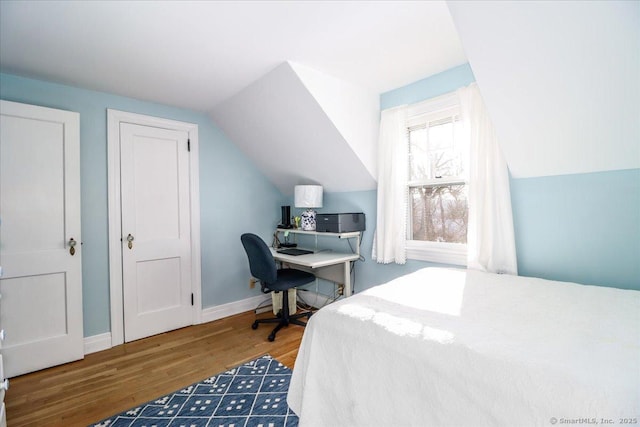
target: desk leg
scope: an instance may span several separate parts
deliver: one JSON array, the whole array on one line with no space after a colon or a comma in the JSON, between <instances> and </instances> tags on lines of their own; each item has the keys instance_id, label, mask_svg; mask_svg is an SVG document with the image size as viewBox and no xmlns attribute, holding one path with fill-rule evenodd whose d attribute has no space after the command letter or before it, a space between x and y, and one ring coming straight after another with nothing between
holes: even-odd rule
<instances>
[{"instance_id":1,"label":"desk leg","mask_svg":"<svg viewBox=\"0 0 640 427\"><path fill-rule=\"evenodd\" d=\"M347 297L351 296L353 292L352 288L351 277L350 267L351 265L351 261L347 261L345 262L344 263L344 296Z\"/></svg>"}]
</instances>

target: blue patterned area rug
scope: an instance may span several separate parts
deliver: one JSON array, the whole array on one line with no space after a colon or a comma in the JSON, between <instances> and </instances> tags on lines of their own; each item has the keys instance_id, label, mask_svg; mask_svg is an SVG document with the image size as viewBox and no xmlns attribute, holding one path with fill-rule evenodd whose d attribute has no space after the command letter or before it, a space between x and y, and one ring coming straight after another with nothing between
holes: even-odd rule
<instances>
[{"instance_id":1,"label":"blue patterned area rug","mask_svg":"<svg viewBox=\"0 0 640 427\"><path fill-rule=\"evenodd\" d=\"M266 355L257 359L184 388L180 390L96 423L92 427L152 427L250 427L294 427L298 425L298 418L288 407L286 398L292 371L270 356Z\"/></svg>"}]
</instances>

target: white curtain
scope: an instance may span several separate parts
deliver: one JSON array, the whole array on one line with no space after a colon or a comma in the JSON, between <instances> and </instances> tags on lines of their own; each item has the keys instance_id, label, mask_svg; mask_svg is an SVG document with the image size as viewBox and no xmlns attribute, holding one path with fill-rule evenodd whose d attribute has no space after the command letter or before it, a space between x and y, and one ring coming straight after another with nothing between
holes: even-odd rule
<instances>
[{"instance_id":1,"label":"white curtain","mask_svg":"<svg viewBox=\"0 0 640 427\"><path fill-rule=\"evenodd\" d=\"M377 220L372 252L372 258L379 263L389 263L394 262L400 264L406 263L406 252L405 248L407 219L407 195L408 163L407 118L407 106L402 106L382 111L381 116L378 155Z\"/></svg>"},{"instance_id":2,"label":"white curtain","mask_svg":"<svg viewBox=\"0 0 640 427\"><path fill-rule=\"evenodd\" d=\"M468 200L469 209L467 243L467 267L476 270L517 275L517 266L508 169L496 137L494 129L485 107L477 85L474 83L469 86L458 90L461 105L462 121L468 128L470 140L470 154Z\"/></svg>"}]
</instances>

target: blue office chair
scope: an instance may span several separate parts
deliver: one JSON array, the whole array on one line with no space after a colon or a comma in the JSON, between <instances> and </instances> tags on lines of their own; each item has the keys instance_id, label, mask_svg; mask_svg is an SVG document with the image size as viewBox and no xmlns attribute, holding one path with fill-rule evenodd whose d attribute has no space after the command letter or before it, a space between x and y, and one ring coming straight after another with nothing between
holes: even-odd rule
<instances>
[{"instance_id":1,"label":"blue office chair","mask_svg":"<svg viewBox=\"0 0 640 427\"><path fill-rule=\"evenodd\" d=\"M315 280L315 275L304 271L287 268L278 269L274 259L267 245L258 235L246 233L241 236L241 241L247 254L252 276L260 281L263 292L282 292L282 308L277 318L257 319L252 325L252 329L257 330L259 323L278 323L268 337L268 341L274 341L276 333L283 327L293 323L305 327L306 323L297 319L311 316L311 311L300 314L290 315L289 306L288 290L311 282Z\"/></svg>"}]
</instances>

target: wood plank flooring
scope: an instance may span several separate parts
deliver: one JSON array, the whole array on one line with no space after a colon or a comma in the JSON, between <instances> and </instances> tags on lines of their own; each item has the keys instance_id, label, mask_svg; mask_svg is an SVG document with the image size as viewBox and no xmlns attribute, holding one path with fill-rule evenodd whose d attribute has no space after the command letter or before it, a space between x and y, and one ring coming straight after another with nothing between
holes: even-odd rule
<instances>
[{"instance_id":1,"label":"wood plank flooring","mask_svg":"<svg viewBox=\"0 0 640 427\"><path fill-rule=\"evenodd\" d=\"M87 355L83 360L13 378L5 397L8 425L12 427L27 426L85 426L218 373L267 353L289 367L293 368L304 328L294 325L281 329L274 342L268 342L267 337L273 325L260 325L257 330L250 329L255 316L252 311L216 321L189 327L128 343L103 351ZM271 317L272 313L263 313L258 317Z\"/></svg>"}]
</instances>

